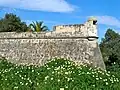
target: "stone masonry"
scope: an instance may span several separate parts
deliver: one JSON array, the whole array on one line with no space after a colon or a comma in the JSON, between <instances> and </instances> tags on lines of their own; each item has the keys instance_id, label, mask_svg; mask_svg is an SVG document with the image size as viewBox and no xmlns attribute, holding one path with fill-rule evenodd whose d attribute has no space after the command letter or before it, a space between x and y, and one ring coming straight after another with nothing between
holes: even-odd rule
<instances>
[{"instance_id":1,"label":"stone masonry","mask_svg":"<svg viewBox=\"0 0 120 90\"><path fill-rule=\"evenodd\" d=\"M55 26L53 31L45 32L34 33L30 32L14 33L16 32L6 32L0 33L0 54L3 58L4 57L11 62L18 64L27 64L32 65L30 64L38 65L42 65L48 61L46 60L57 57L60 58L64 58L72 60L76 62L87 62L85 61L93 62L93 64L91 65L95 66L105 69L105 67L100 50L99 48L97 38L98 40L97 31L97 23L96 25L97 20L93 17L92 17L88 19L88 21L84 24L66 25Z\"/></svg>"}]
</instances>

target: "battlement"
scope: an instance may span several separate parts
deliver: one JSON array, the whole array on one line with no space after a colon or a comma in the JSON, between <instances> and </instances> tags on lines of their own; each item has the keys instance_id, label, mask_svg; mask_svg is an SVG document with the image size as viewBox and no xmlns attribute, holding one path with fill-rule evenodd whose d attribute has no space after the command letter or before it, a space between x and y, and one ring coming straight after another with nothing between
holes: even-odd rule
<instances>
[{"instance_id":1,"label":"battlement","mask_svg":"<svg viewBox=\"0 0 120 90\"><path fill-rule=\"evenodd\" d=\"M65 32L77 32L75 31L80 32L81 32L86 36L96 36L97 38L97 23L96 25L97 21L96 18L92 17L91 17L87 20L88 21L83 24L76 24L64 25L60 25L54 26L53 31L58 32L56 33Z\"/></svg>"},{"instance_id":2,"label":"battlement","mask_svg":"<svg viewBox=\"0 0 120 90\"><path fill-rule=\"evenodd\" d=\"M63 28L68 27L80 27L85 25L83 24L71 24L67 25L58 25L53 27L65 27Z\"/></svg>"}]
</instances>

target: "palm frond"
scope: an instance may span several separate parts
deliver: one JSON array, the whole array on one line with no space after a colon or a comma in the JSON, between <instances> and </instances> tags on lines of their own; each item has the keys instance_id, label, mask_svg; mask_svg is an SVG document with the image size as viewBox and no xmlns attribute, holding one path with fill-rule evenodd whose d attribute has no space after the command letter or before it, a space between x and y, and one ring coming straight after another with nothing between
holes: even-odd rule
<instances>
[{"instance_id":1,"label":"palm frond","mask_svg":"<svg viewBox=\"0 0 120 90\"><path fill-rule=\"evenodd\" d=\"M49 30L47 26L42 26L41 29L41 31L48 31Z\"/></svg>"},{"instance_id":2,"label":"palm frond","mask_svg":"<svg viewBox=\"0 0 120 90\"><path fill-rule=\"evenodd\" d=\"M29 27L34 31L36 31L36 25L33 21L32 24L29 25ZM31 28L31 27L32 27L33 28Z\"/></svg>"},{"instance_id":3,"label":"palm frond","mask_svg":"<svg viewBox=\"0 0 120 90\"><path fill-rule=\"evenodd\" d=\"M31 23L33 24L28 25L34 29L34 31L38 32L43 31L48 31L49 30L47 26L43 26L43 21L40 22L36 21L36 22Z\"/></svg>"},{"instance_id":4,"label":"palm frond","mask_svg":"<svg viewBox=\"0 0 120 90\"><path fill-rule=\"evenodd\" d=\"M39 32L40 32L40 27L41 27L39 23L39 22L36 21L36 31Z\"/></svg>"},{"instance_id":5,"label":"palm frond","mask_svg":"<svg viewBox=\"0 0 120 90\"><path fill-rule=\"evenodd\" d=\"M43 21L39 22L39 24L42 28L43 22Z\"/></svg>"}]
</instances>

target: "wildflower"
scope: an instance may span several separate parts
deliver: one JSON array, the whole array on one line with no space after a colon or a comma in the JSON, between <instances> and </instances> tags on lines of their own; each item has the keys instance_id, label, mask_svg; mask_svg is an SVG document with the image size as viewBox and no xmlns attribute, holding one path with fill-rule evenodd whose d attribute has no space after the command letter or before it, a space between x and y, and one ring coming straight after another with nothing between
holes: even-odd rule
<instances>
[{"instance_id":1,"label":"wildflower","mask_svg":"<svg viewBox=\"0 0 120 90\"><path fill-rule=\"evenodd\" d=\"M117 77L117 82L119 82L119 79Z\"/></svg>"},{"instance_id":2,"label":"wildflower","mask_svg":"<svg viewBox=\"0 0 120 90\"><path fill-rule=\"evenodd\" d=\"M36 84L39 85L39 83Z\"/></svg>"},{"instance_id":3,"label":"wildflower","mask_svg":"<svg viewBox=\"0 0 120 90\"><path fill-rule=\"evenodd\" d=\"M19 73L19 71L16 72Z\"/></svg>"},{"instance_id":4,"label":"wildflower","mask_svg":"<svg viewBox=\"0 0 120 90\"><path fill-rule=\"evenodd\" d=\"M51 73L54 74L54 71Z\"/></svg>"},{"instance_id":5,"label":"wildflower","mask_svg":"<svg viewBox=\"0 0 120 90\"><path fill-rule=\"evenodd\" d=\"M65 72L66 75L68 75L68 72Z\"/></svg>"},{"instance_id":6,"label":"wildflower","mask_svg":"<svg viewBox=\"0 0 120 90\"><path fill-rule=\"evenodd\" d=\"M58 67L53 70L59 70L61 68L59 67Z\"/></svg>"},{"instance_id":7,"label":"wildflower","mask_svg":"<svg viewBox=\"0 0 120 90\"><path fill-rule=\"evenodd\" d=\"M65 87L66 88L68 88L67 84Z\"/></svg>"},{"instance_id":8,"label":"wildflower","mask_svg":"<svg viewBox=\"0 0 120 90\"><path fill-rule=\"evenodd\" d=\"M107 81L107 79L102 80L105 81Z\"/></svg>"},{"instance_id":9,"label":"wildflower","mask_svg":"<svg viewBox=\"0 0 120 90\"><path fill-rule=\"evenodd\" d=\"M113 74L112 77L115 77Z\"/></svg>"},{"instance_id":10,"label":"wildflower","mask_svg":"<svg viewBox=\"0 0 120 90\"><path fill-rule=\"evenodd\" d=\"M34 72L34 70L31 71Z\"/></svg>"},{"instance_id":11,"label":"wildflower","mask_svg":"<svg viewBox=\"0 0 120 90\"><path fill-rule=\"evenodd\" d=\"M31 82L33 81L29 80L30 83L33 83Z\"/></svg>"},{"instance_id":12,"label":"wildflower","mask_svg":"<svg viewBox=\"0 0 120 90\"><path fill-rule=\"evenodd\" d=\"M24 79L22 76L21 79Z\"/></svg>"},{"instance_id":13,"label":"wildflower","mask_svg":"<svg viewBox=\"0 0 120 90\"><path fill-rule=\"evenodd\" d=\"M113 83L114 83L114 81L110 81Z\"/></svg>"},{"instance_id":14,"label":"wildflower","mask_svg":"<svg viewBox=\"0 0 120 90\"><path fill-rule=\"evenodd\" d=\"M50 79L53 80L53 78Z\"/></svg>"},{"instance_id":15,"label":"wildflower","mask_svg":"<svg viewBox=\"0 0 120 90\"><path fill-rule=\"evenodd\" d=\"M29 76L27 79L28 80L30 80Z\"/></svg>"},{"instance_id":16,"label":"wildflower","mask_svg":"<svg viewBox=\"0 0 120 90\"><path fill-rule=\"evenodd\" d=\"M90 74L90 72L87 72L87 74Z\"/></svg>"},{"instance_id":17,"label":"wildflower","mask_svg":"<svg viewBox=\"0 0 120 90\"><path fill-rule=\"evenodd\" d=\"M115 82L118 80L114 79Z\"/></svg>"},{"instance_id":18,"label":"wildflower","mask_svg":"<svg viewBox=\"0 0 120 90\"><path fill-rule=\"evenodd\" d=\"M22 77L20 74L19 77Z\"/></svg>"},{"instance_id":19,"label":"wildflower","mask_svg":"<svg viewBox=\"0 0 120 90\"><path fill-rule=\"evenodd\" d=\"M105 75L110 76L108 73Z\"/></svg>"},{"instance_id":20,"label":"wildflower","mask_svg":"<svg viewBox=\"0 0 120 90\"><path fill-rule=\"evenodd\" d=\"M50 77L48 76L46 76L45 79L46 80Z\"/></svg>"},{"instance_id":21,"label":"wildflower","mask_svg":"<svg viewBox=\"0 0 120 90\"><path fill-rule=\"evenodd\" d=\"M47 68L48 71L50 68Z\"/></svg>"},{"instance_id":22,"label":"wildflower","mask_svg":"<svg viewBox=\"0 0 120 90\"><path fill-rule=\"evenodd\" d=\"M29 69L32 67L28 66L28 70Z\"/></svg>"},{"instance_id":23,"label":"wildflower","mask_svg":"<svg viewBox=\"0 0 120 90\"><path fill-rule=\"evenodd\" d=\"M17 85L16 87L13 88L18 89Z\"/></svg>"},{"instance_id":24,"label":"wildflower","mask_svg":"<svg viewBox=\"0 0 120 90\"><path fill-rule=\"evenodd\" d=\"M57 73L60 74L60 72Z\"/></svg>"},{"instance_id":25,"label":"wildflower","mask_svg":"<svg viewBox=\"0 0 120 90\"><path fill-rule=\"evenodd\" d=\"M7 69L5 69L5 72L7 72Z\"/></svg>"},{"instance_id":26,"label":"wildflower","mask_svg":"<svg viewBox=\"0 0 120 90\"><path fill-rule=\"evenodd\" d=\"M60 82L60 79L58 79L58 82Z\"/></svg>"},{"instance_id":27,"label":"wildflower","mask_svg":"<svg viewBox=\"0 0 120 90\"><path fill-rule=\"evenodd\" d=\"M96 78L96 80L99 80L99 78Z\"/></svg>"},{"instance_id":28,"label":"wildflower","mask_svg":"<svg viewBox=\"0 0 120 90\"><path fill-rule=\"evenodd\" d=\"M75 73L74 71L73 73Z\"/></svg>"},{"instance_id":29,"label":"wildflower","mask_svg":"<svg viewBox=\"0 0 120 90\"><path fill-rule=\"evenodd\" d=\"M24 84L27 85L28 85L28 83Z\"/></svg>"},{"instance_id":30,"label":"wildflower","mask_svg":"<svg viewBox=\"0 0 120 90\"><path fill-rule=\"evenodd\" d=\"M37 72L38 76L39 75L41 74Z\"/></svg>"},{"instance_id":31,"label":"wildflower","mask_svg":"<svg viewBox=\"0 0 120 90\"><path fill-rule=\"evenodd\" d=\"M68 78L67 81L70 81L70 78Z\"/></svg>"},{"instance_id":32,"label":"wildflower","mask_svg":"<svg viewBox=\"0 0 120 90\"><path fill-rule=\"evenodd\" d=\"M106 85L108 85L108 82L106 82Z\"/></svg>"},{"instance_id":33,"label":"wildflower","mask_svg":"<svg viewBox=\"0 0 120 90\"><path fill-rule=\"evenodd\" d=\"M100 79L102 79L101 76Z\"/></svg>"},{"instance_id":34,"label":"wildflower","mask_svg":"<svg viewBox=\"0 0 120 90\"><path fill-rule=\"evenodd\" d=\"M64 88L60 88L60 90L64 90Z\"/></svg>"},{"instance_id":35,"label":"wildflower","mask_svg":"<svg viewBox=\"0 0 120 90\"><path fill-rule=\"evenodd\" d=\"M22 84L24 83L20 82L21 85L24 85Z\"/></svg>"},{"instance_id":36,"label":"wildflower","mask_svg":"<svg viewBox=\"0 0 120 90\"><path fill-rule=\"evenodd\" d=\"M25 77L27 76L25 75L24 75Z\"/></svg>"},{"instance_id":37,"label":"wildflower","mask_svg":"<svg viewBox=\"0 0 120 90\"><path fill-rule=\"evenodd\" d=\"M116 64L116 62L112 63L115 64Z\"/></svg>"}]
</instances>

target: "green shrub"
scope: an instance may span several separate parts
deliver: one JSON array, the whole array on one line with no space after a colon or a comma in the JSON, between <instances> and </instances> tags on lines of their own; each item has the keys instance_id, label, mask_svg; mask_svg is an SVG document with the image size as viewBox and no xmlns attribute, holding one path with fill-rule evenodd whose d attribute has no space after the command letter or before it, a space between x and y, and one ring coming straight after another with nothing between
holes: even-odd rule
<instances>
[{"instance_id":1,"label":"green shrub","mask_svg":"<svg viewBox=\"0 0 120 90\"><path fill-rule=\"evenodd\" d=\"M96 68L92 68L87 65L82 65L78 66L74 63L71 61L60 58L62 59L59 59L55 58L43 66L39 67L37 66L18 66L11 63L6 62L5 60L1 61L0 62L0 90L2 89L5 90L120 90L118 77L117 78L109 72L100 70Z\"/></svg>"}]
</instances>

